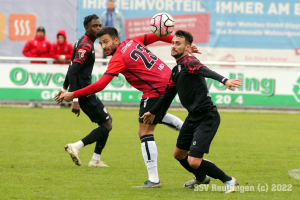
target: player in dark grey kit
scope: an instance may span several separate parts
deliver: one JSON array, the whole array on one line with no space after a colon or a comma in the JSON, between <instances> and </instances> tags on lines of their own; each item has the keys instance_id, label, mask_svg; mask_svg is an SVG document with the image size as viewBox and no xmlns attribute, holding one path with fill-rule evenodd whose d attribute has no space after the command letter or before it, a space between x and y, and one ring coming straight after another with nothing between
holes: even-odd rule
<instances>
[{"instance_id":1,"label":"player in dark grey kit","mask_svg":"<svg viewBox=\"0 0 300 200\"><path fill-rule=\"evenodd\" d=\"M204 153L208 153L212 141L216 133L220 123L220 117L216 107L213 103L209 94L205 79L205 77L217 80L225 85L228 89L235 90L232 88L241 86L240 80L234 79L229 80L206 67L197 58L188 55L188 51L193 41L193 37L189 32L178 30L172 40L172 50L171 55L177 60L177 65L173 68L170 80L163 95L153 107L146 113L142 117L145 123L152 123L159 108L163 106L167 102L174 98L177 93L183 106L187 109L189 113L182 127L177 140L176 148L174 152L174 156L184 168L195 175L195 178L184 185L185 188L192 188L199 184L207 184L210 180L209 176L222 181L225 186L225 193L229 193L234 192L238 183L236 179L227 175L213 163L203 158Z\"/></svg>"},{"instance_id":2,"label":"player in dark grey kit","mask_svg":"<svg viewBox=\"0 0 300 200\"><path fill-rule=\"evenodd\" d=\"M100 126L94 129L89 135L75 143L70 143L65 146L65 150L70 154L73 161L76 165L80 166L81 162L78 155L80 149L89 144L96 143L94 154L88 166L93 167L108 167L104 163L100 161L100 156L105 145L110 131L112 128L112 118L98 97L93 93L92 95L84 96L78 99L74 99L72 105L72 112L79 116L81 108L85 114L89 117L92 122L96 123ZM59 98L62 93L66 92L66 91L69 86L69 93L83 88L91 84L91 76L95 60L94 42L97 38L96 35L100 30L102 25L97 15L89 15L84 18L84 25L86 32L84 36L83 36L75 43L70 65L66 77L63 88L55 98L58 103L63 102Z\"/></svg>"}]
</instances>

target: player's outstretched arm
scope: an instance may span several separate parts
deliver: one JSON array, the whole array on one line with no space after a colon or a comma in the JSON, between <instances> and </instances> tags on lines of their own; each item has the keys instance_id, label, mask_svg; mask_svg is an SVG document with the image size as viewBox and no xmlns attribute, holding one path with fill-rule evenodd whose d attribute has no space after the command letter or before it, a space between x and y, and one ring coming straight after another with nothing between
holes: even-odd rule
<instances>
[{"instance_id":1,"label":"player's outstretched arm","mask_svg":"<svg viewBox=\"0 0 300 200\"><path fill-rule=\"evenodd\" d=\"M68 102L74 99L75 98L77 98L85 96L92 94L94 94L104 89L109 83L113 78L115 76L111 75L106 75L104 74L99 81L96 82L82 89L72 92L65 93L60 96L59 99L66 100L64 101Z\"/></svg>"},{"instance_id":2,"label":"player's outstretched arm","mask_svg":"<svg viewBox=\"0 0 300 200\"><path fill-rule=\"evenodd\" d=\"M238 88L241 84L240 80L236 79L231 79L229 80L221 75L211 70L207 67L201 64L202 65L198 65L190 66L191 67L187 69L190 70L189 73L197 73L201 76L208 78L211 78L218 81L222 83L229 89L234 91L234 87Z\"/></svg>"},{"instance_id":3,"label":"player's outstretched arm","mask_svg":"<svg viewBox=\"0 0 300 200\"><path fill-rule=\"evenodd\" d=\"M226 87L231 90L234 91L234 87L239 88L240 85L241 87L241 81L237 79L230 79L226 81L225 84Z\"/></svg>"},{"instance_id":4,"label":"player's outstretched arm","mask_svg":"<svg viewBox=\"0 0 300 200\"><path fill-rule=\"evenodd\" d=\"M67 91L66 90L64 87L59 91L59 92L54 98L54 100L58 103L56 104L62 103L63 99L60 99L60 96Z\"/></svg>"},{"instance_id":5,"label":"player's outstretched arm","mask_svg":"<svg viewBox=\"0 0 300 200\"><path fill-rule=\"evenodd\" d=\"M170 100L173 100L177 93L176 86L172 79L171 78L163 94L153 107L140 118L144 118L143 123L148 123L152 124L155 117L155 115L159 109L160 108L167 102L170 102Z\"/></svg>"},{"instance_id":6,"label":"player's outstretched arm","mask_svg":"<svg viewBox=\"0 0 300 200\"><path fill-rule=\"evenodd\" d=\"M69 102L71 101L75 98L74 93L75 92L65 92L67 93L62 93L59 98L59 100L57 100L57 102L60 101L66 100L64 101Z\"/></svg>"},{"instance_id":7,"label":"player's outstretched arm","mask_svg":"<svg viewBox=\"0 0 300 200\"><path fill-rule=\"evenodd\" d=\"M148 124L152 124L155 117L156 116L150 113L151 112L148 112L144 113L142 117L139 118L143 119L143 123Z\"/></svg>"}]
</instances>

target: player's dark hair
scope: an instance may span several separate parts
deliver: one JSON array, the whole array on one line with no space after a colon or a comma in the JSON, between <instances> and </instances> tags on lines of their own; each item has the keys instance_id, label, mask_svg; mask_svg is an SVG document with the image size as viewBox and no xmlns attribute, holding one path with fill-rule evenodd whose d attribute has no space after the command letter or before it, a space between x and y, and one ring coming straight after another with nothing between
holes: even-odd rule
<instances>
[{"instance_id":1,"label":"player's dark hair","mask_svg":"<svg viewBox=\"0 0 300 200\"><path fill-rule=\"evenodd\" d=\"M191 33L187 31L182 30L178 30L175 32L175 36L183 38L185 38L186 44L191 45L193 42L193 37Z\"/></svg>"},{"instance_id":2,"label":"player's dark hair","mask_svg":"<svg viewBox=\"0 0 300 200\"><path fill-rule=\"evenodd\" d=\"M100 18L95 14L91 15L89 15L84 18L84 21L83 24L85 28L88 24L89 23L93 20L96 20Z\"/></svg>"},{"instance_id":3,"label":"player's dark hair","mask_svg":"<svg viewBox=\"0 0 300 200\"><path fill-rule=\"evenodd\" d=\"M118 33L117 29L113 27L107 27L109 26L101 28L101 30L95 35L98 37L100 37L106 34L107 34L113 39L118 38Z\"/></svg>"}]
</instances>

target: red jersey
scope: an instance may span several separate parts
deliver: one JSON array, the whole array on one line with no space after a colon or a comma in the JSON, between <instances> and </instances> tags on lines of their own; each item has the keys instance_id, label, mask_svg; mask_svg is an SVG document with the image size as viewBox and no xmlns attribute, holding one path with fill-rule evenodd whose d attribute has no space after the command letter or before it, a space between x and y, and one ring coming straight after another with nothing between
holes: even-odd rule
<instances>
[{"instance_id":1,"label":"red jersey","mask_svg":"<svg viewBox=\"0 0 300 200\"><path fill-rule=\"evenodd\" d=\"M146 36L138 36L126 40L121 43L117 49L115 53L108 64L108 68L104 74L118 76L119 73L122 73L130 84L138 90L143 92L142 98L158 97L162 95L169 80L171 73L171 69L164 63L147 49L143 43Z\"/></svg>"},{"instance_id":2,"label":"red jersey","mask_svg":"<svg viewBox=\"0 0 300 200\"><path fill-rule=\"evenodd\" d=\"M114 76L118 76L120 72L125 76L126 80L134 87L138 90L144 92L142 98L150 98L162 96L171 74L171 69L164 63L147 49L146 45L150 44L159 40L171 43L173 36L171 35L167 37L161 38L156 36L152 33L148 34L130 38L122 42L121 42L116 51L110 60L108 68L100 80L93 84L85 88L78 90L74 92L75 98L80 97L95 93L104 89L109 82Z\"/></svg>"},{"instance_id":3,"label":"red jersey","mask_svg":"<svg viewBox=\"0 0 300 200\"><path fill-rule=\"evenodd\" d=\"M24 56L29 57L39 57L46 58L50 57L51 42L50 41L46 39L45 35L41 38L39 38L36 36L33 38L27 41L24 47L22 52ZM31 63L41 63L45 64L48 62L40 61L31 61Z\"/></svg>"},{"instance_id":4,"label":"red jersey","mask_svg":"<svg viewBox=\"0 0 300 200\"><path fill-rule=\"evenodd\" d=\"M52 58L57 59L62 55L64 55L66 60L71 60L72 56L73 49L73 45L69 42L68 43L67 38L65 30L59 30L57 34L57 39L58 37L58 35L63 35L65 39L66 40L62 43L58 43L60 42L58 40L54 42L53 42L50 53ZM53 64L70 64L70 62L64 62L54 61Z\"/></svg>"}]
</instances>

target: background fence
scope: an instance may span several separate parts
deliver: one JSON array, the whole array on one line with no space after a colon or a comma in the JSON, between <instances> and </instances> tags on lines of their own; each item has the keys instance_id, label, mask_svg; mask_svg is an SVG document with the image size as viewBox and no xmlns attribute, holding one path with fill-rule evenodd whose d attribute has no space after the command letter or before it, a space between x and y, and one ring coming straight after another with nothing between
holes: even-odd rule
<instances>
[{"instance_id":1,"label":"background fence","mask_svg":"<svg viewBox=\"0 0 300 200\"><path fill-rule=\"evenodd\" d=\"M210 78L206 79L207 83L212 99L216 105L228 108L258 108L281 109L300 109L300 64L274 63L251 63L241 62L231 63L225 62L205 61L203 63L215 71L229 78L236 78L242 80L242 86L233 92L228 89L217 81ZM52 99L62 87L68 67L68 65L9 63L2 63L0 66L0 98L2 103L27 103L33 101L37 101L44 104L56 104ZM122 74L118 77L115 77L105 89L97 94L103 102L116 105L138 105L141 97L141 93L129 85ZM94 82L100 79L106 68L101 62L109 60L101 59L97 59L94 68L92 77ZM50 62L54 60L50 59L13 57L0 57L0 61L15 61L44 60ZM173 103L174 106L180 106L180 101L177 95ZM164 61L170 67L174 66L176 62L169 60Z\"/></svg>"}]
</instances>

